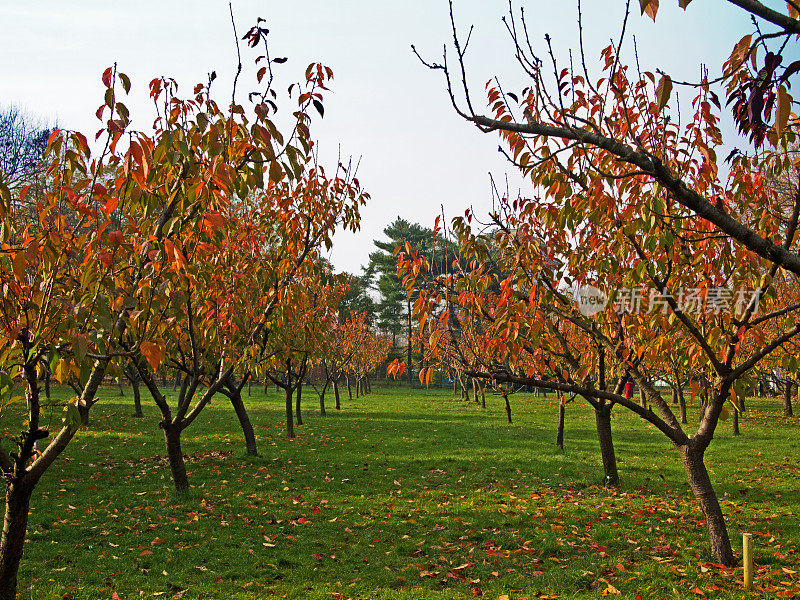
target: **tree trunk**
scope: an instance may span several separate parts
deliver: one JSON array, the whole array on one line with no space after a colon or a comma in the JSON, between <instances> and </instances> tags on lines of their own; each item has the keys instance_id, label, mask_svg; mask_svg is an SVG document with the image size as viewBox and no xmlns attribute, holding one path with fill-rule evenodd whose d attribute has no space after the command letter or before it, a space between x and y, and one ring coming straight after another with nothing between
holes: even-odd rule
<instances>
[{"instance_id":1,"label":"tree trunk","mask_svg":"<svg viewBox=\"0 0 800 600\"><path fill-rule=\"evenodd\" d=\"M738 406L734 406L732 412L732 422L733 436L740 436L739 423L739 413Z\"/></svg>"},{"instance_id":2,"label":"tree trunk","mask_svg":"<svg viewBox=\"0 0 800 600\"><path fill-rule=\"evenodd\" d=\"M783 410L784 416L789 417L793 417L792 396L792 382L787 378L784 385Z\"/></svg>"},{"instance_id":3,"label":"tree trunk","mask_svg":"<svg viewBox=\"0 0 800 600\"><path fill-rule=\"evenodd\" d=\"M292 393L291 386L287 386L287 388L285 391L286 398L285 399L286 421L287 429L287 438L292 440L295 436L294 429L292 403Z\"/></svg>"},{"instance_id":4,"label":"tree trunk","mask_svg":"<svg viewBox=\"0 0 800 600\"><path fill-rule=\"evenodd\" d=\"M737 394L737 400L739 411L743 413L746 410L745 405L746 400L745 395L745 390L743 389L741 394Z\"/></svg>"},{"instance_id":5,"label":"tree trunk","mask_svg":"<svg viewBox=\"0 0 800 600\"><path fill-rule=\"evenodd\" d=\"M181 382L181 372L177 369L175 373L175 378L173 386L173 391L176 391Z\"/></svg>"},{"instance_id":6,"label":"tree trunk","mask_svg":"<svg viewBox=\"0 0 800 600\"><path fill-rule=\"evenodd\" d=\"M180 429L171 424L162 422L162 426L164 430L169 462L175 488L179 495L188 494L189 485L184 458L181 447Z\"/></svg>"},{"instance_id":7,"label":"tree trunk","mask_svg":"<svg viewBox=\"0 0 800 600\"><path fill-rule=\"evenodd\" d=\"M506 409L508 423L511 424L512 422L511 407L509 399L507 394L504 393L503 396L505 403L505 411Z\"/></svg>"},{"instance_id":8,"label":"tree trunk","mask_svg":"<svg viewBox=\"0 0 800 600\"><path fill-rule=\"evenodd\" d=\"M481 408L484 409L486 408L485 393L485 387L483 384L480 389L481 397Z\"/></svg>"},{"instance_id":9,"label":"tree trunk","mask_svg":"<svg viewBox=\"0 0 800 600\"><path fill-rule=\"evenodd\" d=\"M705 417L707 409L708 401L708 395L707 391L704 386L700 393L699 403L700 411L699 417L699 421L702 422Z\"/></svg>"},{"instance_id":10,"label":"tree trunk","mask_svg":"<svg viewBox=\"0 0 800 600\"><path fill-rule=\"evenodd\" d=\"M676 385L672 387L672 404L674 405L678 405L678 398L677 385Z\"/></svg>"},{"instance_id":11,"label":"tree trunk","mask_svg":"<svg viewBox=\"0 0 800 600\"><path fill-rule=\"evenodd\" d=\"M410 299L407 299L407 313L408 317L407 322L407 358L408 380L411 387L413 387L414 382L412 362L412 324L411 303Z\"/></svg>"},{"instance_id":12,"label":"tree trunk","mask_svg":"<svg viewBox=\"0 0 800 600\"><path fill-rule=\"evenodd\" d=\"M319 395L320 407L320 413L322 416L326 416L325 399L325 390L324 387L322 391Z\"/></svg>"},{"instance_id":13,"label":"tree trunk","mask_svg":"<svg viewBox=\"0 0 800 600\"><path fill-rule=\"evenodd\" d=\"M227 388L230 392L229 398L242 430L245 439L246 451L249 456L258 456L257 446L253 428L241 396L241 392L235 385Z\"/></svg>"},{"instance_id":14,"label":"tree trunk","mask_svg":"<svg viewBox=\"0 0 800 600\"><path fill-rule=\"evenodd\" d=\"M130 379L134 401L134 417L139 418L143 417L142 405L141 404L140 383L138 377Z\"/></svg>"},{"instance_id":15,"label":"tree trunk","mask_svg":"<svg viewBox=\"0 0 800 600\"><path fill-rule=\"evenodd\" d=\"M611 407L603 405L599 407L595 407L596 425L597 432L605 478L605 484L609 486L619 486L619 477L616 460L611 427Z\"/></svg>"},{"instance_id":16,"label":"tree trunk","mask_svg":"<svg viewBox=\"0 0 800 600\"><path fill-rule=\"evenodd\" d=\"M705 517L711 552L715 561L729 567L736 565L723 514L703 460L703 452L692 450L690 446L683 446L679 448L685 471L692 490L698 502Z\"/></svg>"},{"instance_id":17,"label":"tree trunk","mask_svg":"<svg viewBox=\"0 0 800 600\"><path fill-rule=\"evenodd\" d=\"M565 405L563 399L559 399L558 423L557 430L557 436L556 443L559 448L563 450L564 446L564 439L565 417Z\"/></svg>"},{"instance_id":18,"label":"tree trunk","mask_svg":"<svg viewBox=\"0 0 800 600\"><path fill-rule=\"evenodd\" d=\"M644 389L640 387L639 391L640 397L640 404L642 408L647 408L647 401L645 391Z\"/></svg>"},{"instance_id":19,"label":"tree trunk","mask_svg":"<svg viewBox=\"0 0 800 600\"><path fill-rule=\"evenodd\" d=\"M340 397L338 385L338 379L333 380L333 385L335 400L335 409L337 410L341 410Z\"/></svg>"},{"instance_id":20,"label":"tree trunk","mask_svg":"<svg viewBox=\"0 0 800 600\"><path fill-rule=\"evenodd\" d=\"M117 377L117 381L118 387L119 396L124 396L123 386L122 383L122 377Z\"/></svg>"},{"instance_id":21,"label":"tree trunk","mask_svg":"<svg viewBox=\"0 0 800 600\"><path fill-rule=\"evenodd\" d=\"M346 374L346 380L348 391L349 398L352 402L353 398L351 385L349 373L347 376Z\"/></svg>"},{"instance_id":22,"label":"tree trunk","mask_svg":"<svg viewBox=\"0 0 800 600\"><path fill-rule=\"evenodd\" d=\"M252 394L252 390L251 392L253 378L251 377L248 381L248 396L249 398Z\"/></svg>"},{"instance_id":23,"label":"tree trunk","mask_svg":"<svg viewBox=\"0 0 800 600\"><path fill-rule=\"evenodd\" d=\"M682 386L677 382L678 396L680 412L681 424L688 424L687 412L687 408Z\"/></svg>"},{"instance_id":24,"label":"tree trunk","mask_svg":"<svg viewBox=\"0 0 800 600\"><path fill-rule=\"evenodd\" d=\"M302 382L298 382L296 393L296 406L295 410L296 414L296 421L298 426L303 425L302 415L301 410L302 388Z\"/></svg>"},{"instance_id":25,"label":"tree trunk","mask_svg":"<svg viewBox=\"0 0 800 600\"><path fill-rule=\"evenodd\" d=\"M51 400L51 378L52 374L49 368L45 369L44 381L45 397L48 402ZM797 391L800 393L800 386Z\"/></svg>"},{"instance_id":26,"label":"tree trunk","mask_svg":"<svg viewBox=\"0 0 800 600\"><path fill-rule=\"evenodd\" d=\"M22 558L29 514L30 499L33 491L33 486L20 486L17 482L6 486L6 503L2 534L0 538L0 600L14 600L16 596L18 570Z\"/></svg>"}]
</instances>

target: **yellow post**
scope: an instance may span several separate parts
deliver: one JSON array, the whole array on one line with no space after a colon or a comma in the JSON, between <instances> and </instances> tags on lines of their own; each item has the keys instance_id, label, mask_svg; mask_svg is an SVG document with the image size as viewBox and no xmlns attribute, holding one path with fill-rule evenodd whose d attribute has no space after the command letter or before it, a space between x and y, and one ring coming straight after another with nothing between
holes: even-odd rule
<instances>
[{"instance_id":1,"label":"yellow post","mask_svg":"<svg viewBox=\"0 0 800 600\"><path fill-rule=\"evenodd\" d=\"M752 590L754 569L752 550L752 534L748 533L743 533L743 556L744 578L744 586L745 590Z\"/></svg>"}]
</instances>

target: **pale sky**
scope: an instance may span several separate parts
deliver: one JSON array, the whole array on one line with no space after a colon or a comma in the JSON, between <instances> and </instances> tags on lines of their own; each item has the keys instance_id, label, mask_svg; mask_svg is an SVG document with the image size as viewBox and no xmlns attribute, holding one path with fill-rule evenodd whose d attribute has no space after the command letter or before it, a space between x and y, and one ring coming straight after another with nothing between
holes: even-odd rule
<instances>
[{"instance_id":1,"label":"pale sky","mask_svg":"<svg viewBox=\"0 0 800 600\"><path fill-rule=\"evenodd\" d=\"M373 198L363 212L361 233L337 235L331 257L336 268L357 273L384 227L398 215L430 227L443 204L448 219L472 206L485 213L490 206L489 172L500 182L508 176L514 191L523 183L497 151L498 138L479 132L452 112L439 74L422 67L409 48L412 42L427 59L439 60L443 43L451 39L446 0L408 0L399 3L376 0L233 0L239 38L260 16L268 20L271 56L288 56L289 62L279 66L279 92L301 77L307 63L320 61L334 69L333 93L326 98L324 120L316 119L311 128L320 145L323 162L334 167L339 146L344 156L362 157L358 178ZM236 58L227 1L213 0L80 0L0 0L0 48L0 106L15 104L31 114L86 133L90 140L100 125L93 113L102 102L101 72L114 62L133 79L132 96L126 101L136 129L148 130L153 116L147 97L147 82L158 74L174 77L186 94L212 70L217 72L216 93L221 106L229 96ZM753 28L740 10L721 0L696 0L683 12L674 0L662 0L657 23L639 15L638 1L633 0L628 31L636 36L642 70L664 69L676 79L697 79L701 62L708 64L712 76L718 73L733 44ZM454 0L457 20L461 26L476 25L467 59L474 100L483 107L483 85L496 74L507 89L518 91L527 84L514 65L510 41L500 20L507 10L507 0ZM567 48L577 48L576 0L521 0L514 5L525 7L530 31L538 54L545 56L544 33L550 33L560 64L567 66ZM587 60L595 65L601 48L618 37L625 5L624 0L583 0ZM246 72L240 80L238 100L244 102L249 81ZM623 50L626 63L634 61L631 35ZM257 56L243 45L243 64Z\"/></svg>"}]
</instances>

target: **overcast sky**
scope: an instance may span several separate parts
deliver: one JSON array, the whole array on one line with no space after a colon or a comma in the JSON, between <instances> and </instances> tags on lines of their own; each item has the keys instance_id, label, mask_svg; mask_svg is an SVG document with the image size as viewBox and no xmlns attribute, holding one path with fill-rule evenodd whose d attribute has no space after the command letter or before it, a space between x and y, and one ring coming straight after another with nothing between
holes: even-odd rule
<instances>
[{"instance_id":1,"label":"overcast sky","mask_svg":"<svg viewBox=\"0 0 800 600\"><path fill-rule=\"evenodd\" d=\"M439 59L443 43L451 39L447 0L408 0L399 3L376 0L233 0L239 37L261 16L268 20L271 54L290 58L280 69L281 81L299 80L307 63L320 61L334 69L333 93L325 99L325 118L314 122L312 132L319 142L323 161L334 166L339 146L345 156L361 157L359 178L373 199L363 212L361 233L337 235L331 258L337 268L357 273L383 228L398 215L430 227L442 204L448 219L470 206L485 211L490 207L489 173L502 182L508 174L513 190L524 185L497 151L498 138L478 132L451 110L440 75L424 68L409 50L412 42L426 58ZM102 102L101 72L114 62L133 80L132 96L127 102L136 129L147 130L152 120L146 84L158 74L174 77L187 93L212 70L217 72L216 92L222 105L229 92L236 61L228 4L218 0L101 0L0 0L0 47L0 106L15 104L34 115L92 135L99 127L93 113ZM657 23L638 14L638 2L633 0L628 32L636 36L640 63L644 70L664 69L678 78L697 79L701 61L707 63L713 76L738 39L753 28L742 12L723 0L696 0L683 12L674 0L663 0ZM507 0L454 0L457 22L464 28L475 25L467 61L474 97L482 102L484 83L496 74L508 89L520 90L526 83L514 66L510 42L500 19L507 10ZM576 0L521 0L514 5L524 7L537 52L544 55L543 34L550 33L559 61L568 62L568 49L577 47ZM600 49L618 37L626 3L622 0L583 0L587 59L596 66ZM633 62L633 38L628 36L624 52L626 61ZM243 47L243 63L256 56ZM241 80L240 90L247 91L247 80Z\"/></svg>"}]
</instances>

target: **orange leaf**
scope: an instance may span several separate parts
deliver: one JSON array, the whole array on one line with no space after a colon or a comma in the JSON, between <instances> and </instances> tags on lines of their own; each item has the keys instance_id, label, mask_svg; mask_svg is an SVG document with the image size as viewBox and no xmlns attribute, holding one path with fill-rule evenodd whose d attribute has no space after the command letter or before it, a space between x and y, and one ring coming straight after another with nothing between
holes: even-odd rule
<instances>
[{"instance_id":1,"label":"orange leaf","mask_svg":"<svg viewBox=\"0 0 800 600\"><path fill-rule=\"evenodd\" d=\"M152 342L142 342L140 345L140 351L154 371L158 368L162 362L164 357L164 352L160 346Z\"/></svg>"},{"instance_id":2,"label":"orange leaf","mask_svg":"<svg viewBox=\"0 0 800 600\"><path fill-rule=\"evenodd\" d=\"M105 205L105 211L108 216L117 208L119 200L118 197L112 197L108 199Z\"/></svg>"},{"instance_id":3,"label":"orange leaf","mask_svg":"<svg viewBox=\"0 0 800 600\"><path fill-rule=\"evenodd\" d=\"M12 261L12 266L14 274L20 282L24 281L25 274L26 260L26 254L24 250L16 253Z\"/></svg>"}]
</instances>

